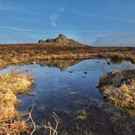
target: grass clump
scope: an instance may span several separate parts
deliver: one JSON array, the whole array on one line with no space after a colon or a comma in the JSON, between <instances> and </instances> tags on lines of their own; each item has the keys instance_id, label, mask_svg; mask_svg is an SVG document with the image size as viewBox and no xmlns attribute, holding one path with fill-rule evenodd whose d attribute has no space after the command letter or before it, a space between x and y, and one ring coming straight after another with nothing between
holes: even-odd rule
<instances>
[{"instance_id":1,"label":"grass clump","mask_svg":"<svg viewBox=\"0 0 135 135\"><path fill-rule=\"evenodd\" d=\"M0 75L0 134L6 134L7 130L11 135L14 133L14 135L15 135L19 132L22 132L25 128L24 127L26 126L24 121L18 120L20 121L16 120L15 119L19 117L19 114L17 110L16 111L16 106L18 103L17 94L21 94L28 91L32 86L33 82L33 80L31 76L24 73L8 73ZM15 121L10 122L12 121L10 120L15 120ZM20 128L21 126L20 131L19 130L19 126Z\"/></svg>"},{"instance_id":2,"label":"grass clump","mask_svg":"<svg viewBox=\"0 0 135 135\"><path fill-rule=\"evenodd\" d=\"M112 103L116 106L128 111L129 113L131 109L132 110L135 110L135 70L125 70L127 71L122 71L106 74L108 75L104 76L100 79L99 89L100 88L105 98L106 99Z\"/></svg>"},{"instance_id":3,"label":"grass clump","mask_svg":"<svg viewBox=\"0 0 135 135\"><path fill-rule=\"evenodd\" d=\"M28 127L26 123L24 122L26 121L17 120L16 121L12 121L4 122L0 123L0 135L20 135L22 133L27 133L28 131Z\"/></svg>"},{"instance_id":4,"label":"grass clump","mask_svg":"<svg viewBox=\"0 0 135 135\"><path fill-rule=\"evenodd\" d=\"M31 76L29 75L28 75L21 73L6 73L8 74L4 74L0 76L0 91L5 91L9 90L13 92L15 94L20 94L26 92L27 92L28 89L31 88L32 84L33 81Z\"/></svg>"}]
</instances>

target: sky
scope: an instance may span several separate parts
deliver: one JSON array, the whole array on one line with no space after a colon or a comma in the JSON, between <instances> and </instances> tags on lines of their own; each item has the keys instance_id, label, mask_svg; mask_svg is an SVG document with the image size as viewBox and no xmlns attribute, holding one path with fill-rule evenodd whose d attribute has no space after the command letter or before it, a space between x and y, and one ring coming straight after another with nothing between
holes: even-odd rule
<instances>
[{"instance_id":1,"label":"sky","mask_svg":"<svg viewBox=\"0 0 135 135\"><path fill-rule=\"evenodd\" d=\"M60 33L64 34L68 37L72 38L81 42L90 44L98 46L119 46L117 45L126 46L135 46L135 0L0 0L0 43L9 43L36 42L40 39L52 38L56 36Z\"/></svg>"}]
</instances>

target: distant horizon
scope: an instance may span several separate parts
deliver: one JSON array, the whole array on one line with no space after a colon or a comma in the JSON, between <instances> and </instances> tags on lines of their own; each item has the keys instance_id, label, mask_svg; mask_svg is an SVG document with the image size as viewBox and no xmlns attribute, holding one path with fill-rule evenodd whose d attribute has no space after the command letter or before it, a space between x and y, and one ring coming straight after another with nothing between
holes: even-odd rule
<instances>
[{"instance_id":1,"label":"distant horizon","mask_svg":"<svg viewBox=\"0 0 135 135\"><path fill-rule=\"evenodd\" d=\"M98 46L107 45L109 44L114 46L121 45L131 46L135 46L135 18L134 14L135 10L135 1L130 0L126 1L120 0L101 0L103 1L96 0L92 1L88 0L83 1L71 0L59 0L55 1L51 0L37 0L39 1L25 0L21 1L15 0L14 1L10 0L0 0L0 14L1 18L0 25L0 44L5 43L20 43L35 42L44 37L51 38L56 36L60 33L62 33L68 37L70 37L80 42L91 44Z\"/></svg>"},{"instance_id":2,"label":"distant horizon","mask_svg":"<svg viewBox=\"0 0 135 135\"><path fill-rule=\"evenodd\" d=\"M75 41L76 41L85 45L87 45L95 47L135 47L135 43L130 44L128 43L118 43L120 44L116 43L117 44L113 43L99 43L101 44L96 43L97 41L92 42L90 43L91 42L80 41L71 37L69 37L66 35L65 35L67 38L72 39ZM12 44L10 45L14 44L12 45L17 44L34 44L38 43L39 40L43 40L52 39L58 37L59 34L63 34L64 35L63 33L59 33L57 36L51 37L47 37L41 38L35 41L29 41L25 42L27 41L22 42L24 41L20 42L12 42L0 43L0 45L5 45L8 44L6 45L10 44L8 45Z\"/></svg>"}]
</instances>

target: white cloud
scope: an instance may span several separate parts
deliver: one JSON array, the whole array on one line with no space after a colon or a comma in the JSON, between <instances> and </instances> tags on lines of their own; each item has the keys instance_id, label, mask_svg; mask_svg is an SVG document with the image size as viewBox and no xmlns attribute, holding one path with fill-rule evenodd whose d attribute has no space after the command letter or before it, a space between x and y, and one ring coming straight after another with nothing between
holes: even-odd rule
<instances>
[{"instance_id":1,"label":"white cloud","mask_svg":"<svg viewBox=\"0 0 135 135\"><path fill-rule=\"evenodd\" d=\"M57 25L57 20L59 19L60 15L56 13L52 14L50 17L51 25L54 27L58 26Z\"/></svg>"},{"instance_id":2,"label":"white cloud","mask_svg":"<svg viewBox=\"0 0 135 135\"><path fill-rule=\"evenodd\" d=\"M135 38L134 40L135 33L129 32L107 32L102 35L102 32L101 35L97 35L97 37L95 41L94 40L93 45L98 46L109 46L107 45L112 46L135 46Z\"/></svg>"},{"instance_id":3,"label":"white cloud","mask_svg":"<svg viewBox=\"0 0 135 135\"><path fill-rule=\"evenodd\" d=\"M52 28L53 27L56 27L59 19L60 19L60 18L62 14L65 10L65 8L59 8L58 11L54 12L56 13L51 14L49 18L51 23Z\"/></svg>"},{"instance_id":4,"label":"white cloud","mask_svg":"<svg viewBox=\"0 0 135 135\"><path fill-rule=\"evenodd\" d=\"M31 29L27 29L18 27L8 26L0 26L0 29L7 30L15 31L24 32L32 32L32 30Z\"/></svg>"}]
</instances>

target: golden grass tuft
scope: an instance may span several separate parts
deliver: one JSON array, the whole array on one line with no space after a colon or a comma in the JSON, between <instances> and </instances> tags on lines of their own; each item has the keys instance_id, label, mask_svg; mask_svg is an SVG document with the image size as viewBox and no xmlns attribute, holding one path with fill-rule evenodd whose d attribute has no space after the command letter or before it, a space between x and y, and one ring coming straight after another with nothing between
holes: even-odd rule
<instances>
[{"instance_id":1,"label":"golden grass tuft","mask_svg":"<svg viewBox=\"0 0 135 135\"><path fill-rule=\"evenodd\" d=\"M129 113L134 110L135 110L135 75L134 70L127 70L125 71L115 72L111 74L107 74L107 75L101 78L99 87L103 94L106 99L112 103L117 107L118 107Z\"/></svg>"},{"instance_id":2,"label":"golden grass tuft","mask_svg":"<svg viewBox=\"0 0 135 135\"><path fill-rule=\"evenodd\" d=\"M0 135L20 135L21 133L25 133L29 131L27 124L23 121L19 120L17 121L13 121L0 123Z\"/></svg>"},{"instance_id":3,"label":"golden grass tuft","mask_svg":"<svg viewBox=\"0 0 135 135\"><path fill-rule=\"evenodd\" d=\"M9 90L16 94L21 93L27 92L27 91L32 85L33 81L31 76L26 74L20 73L8 73L0 76L0 91L3 90L1 91L5 90L3 91Z\"/></svg>"},{"instance_id":4,"label":"golden grass tuft","mask_svg":"<svg viewBox=\"0 0 135 135\"><path fill-rule=\"evenodd\" d=\"M21 94L28 91L32 87L33 81L32 77L31 76L24 73L8 73L0 75L0 134L6 135L7 133L11 135L14 134L12 135L20 134L20 132L24 131L25 128L26 130L26 123L23 121L18 121L18 120L11 123L9 121L12 119L16 119L19 115L19 114L16 109L16 106L18 102L18 100L16 96L17 94Z\"/></svg>"}]
</instances>

